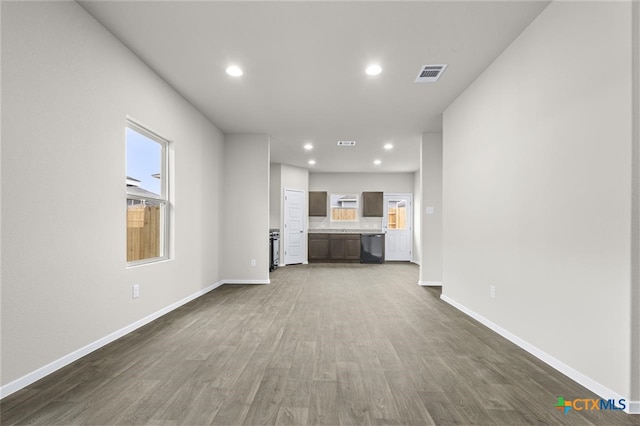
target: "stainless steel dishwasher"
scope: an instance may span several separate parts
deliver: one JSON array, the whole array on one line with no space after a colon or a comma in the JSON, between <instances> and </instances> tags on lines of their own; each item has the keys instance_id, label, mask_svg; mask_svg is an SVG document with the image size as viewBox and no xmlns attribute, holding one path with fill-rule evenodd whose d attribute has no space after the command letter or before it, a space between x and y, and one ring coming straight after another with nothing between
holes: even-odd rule
<instances>
[{"instance_id":1,"label":"stainless steel dishwasher","mask_svg":"<svg viewBox=\"0 0 640 426\"><path fill-rule=\"evenodd\" d=\"M385 234L379 233L377 234L361 234L361 246L360 263L384 263Z\"/></svg>"}]
</instances>

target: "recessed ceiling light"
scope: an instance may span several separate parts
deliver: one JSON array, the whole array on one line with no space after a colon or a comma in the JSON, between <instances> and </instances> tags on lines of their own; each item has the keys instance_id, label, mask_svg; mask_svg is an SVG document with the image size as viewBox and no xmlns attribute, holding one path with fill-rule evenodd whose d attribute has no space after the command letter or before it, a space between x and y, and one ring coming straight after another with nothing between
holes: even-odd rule
<instances>
[{"instance_id":1,"label":"recessed ceiling light","mask_svg":"<svg viewBox=\"0 0 640 426\"><path fill-rule=\"evenodd\" d=\"M381 160L377 159L375 161L374 159L374 163L375 165L379 165L381 164Z\"/></svg>"},{"instance_id":2,"label":"recessed ceiling light","mask_svg":"<svg viewBox=\"0 0 640 426\"><path fill-rule=\"evenodd\" d=\"M367 67L365 71L367 75L374 76L375 76L381 73L382 69L378 64L372 64Z\"/></svg>"},{"instance_id":3,"label":"recessed ceiling light","mask_svg":"<svg viewBox=\"0 0 640 426\"><path fill-rule=\"evenodd\" d=\"M316 161L312 159L308 161L308 164L311 165L315 165L316 163Z\"/></svg>"},{"instance_id":4,"label":"recessed ceiling light","mask_svg":"<svg viewBox=\"0 0 640 426\"><path fill-rule=\"evenodd\" d=\"M387 150L391 150L393 148L393 144L389 143L387 143L384 145L384 149Z\"/></svg>"},{"instance_id":5,"label":"recessed ceiling light","mask_svg":"<svg viewBox=\"0 0 640 426\"><path fill-rule=\"evenodd\" d=\"M304 149L307 150L311 150L313 149L313 145L311 143L307 143L304 145Z\"/></svg>"},{"instance_id":6,"label":"recessed ceiling light","mask_svg":"<svg viewBox=\"0 0 640 426\"><path fill-rule=\"evenodd\" d=\"M226 73L229 75L234 77L238 77L243 75L243 72L241 68L235 65L232 65L228 67L227 66Z\"/></svg>"}]
</instances>

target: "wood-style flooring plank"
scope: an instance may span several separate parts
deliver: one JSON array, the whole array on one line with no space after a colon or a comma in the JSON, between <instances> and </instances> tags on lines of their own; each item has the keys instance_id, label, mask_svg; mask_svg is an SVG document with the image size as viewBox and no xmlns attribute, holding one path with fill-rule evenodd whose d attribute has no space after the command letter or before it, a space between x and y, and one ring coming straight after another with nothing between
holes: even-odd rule
<instances>
[{"instance_id":1,"label":"wood-style flooring plank","mask_svg":"<svg viewBox=\"0 0 640 426\"><path fill-rule=\"evenodd\" d=\"M288 408L308 408L311 396L310 392L313 373L315 352L316 352L316 342L299 341L295 350L291 367L288 371L281 405ZM306 417L308 414L308 410L304 412ZM282 413L282 415L288 415L287 413Z\"/></svg>"},{"instance_id":2,"label":"wood-style flooring plank","mask_svg":"<svg viewBox=\"0 0 640 426\"><path fill-rule=\"evenodd\" d=\"M308 408L299 408L293 407L281 406L278 411L278 415L275 424L281 426L293 426L306 425L308 417Z\"/></svg>"},{"instance_id":3,"label":"wood-style flooring plank","mask_svg":"<svg viewBox=\"0 0 640 426\"><path fill-rule=\"evenodd\" d=\"M288 369L266 369L261 382L257 390L246 417L244 423L251 425L275 424L284 393L285 385L288 373Z\"/></svg>"},{"instance_id":4,"label":"wood-style flooring plank","mask_svg":"<svg viewBox=\"0 0 640 426\"><path fill-rule=\"evenodd\" d=\"M341 402L338 406L338 412L340 424L353 425L371 424L371 408L368 403L362 379L362 373L356 362L338 362L337 367L338 400Z\"/></svg>"},{"instance_id":5,"label":"wood-style flooring plank","mask_svg":"<svg viewBox=\"0 0 640 426\"><path fill-rule=\"evenodd\" d=\"M264 377L271 355L267 353L252 351L252 355L241 369L240 373L234 382L226 383L224 389L228 391L228 397L218 411L212 423L226 425L234 425L243 424L246 417L253 402L259 387Z\"/></svg>"},{"instance_id":6,"label":"wood-style flooring plank","mask_svg":"<svg viewBox=\"0 0 640 426\"><path fill-rule=\"evenodd\" d=\"M435 422L420 399L415 397L418 393L418 390L409 378L410 374L403 371L401 375L396 371L391 370L384 372L387 384L388 384L398 412L397 424L408 425L435 425Z\"/></svg>"},{"instance_id":7,"label":"wood-style flooring plank","mask_svg":"<svg viewBox=\"0 0 640 426\"><path fill-rule=\"evenodd\" d=\"M310 392L311 396L308 412L308 419L307 424L312 425L336 425L340 424L340 419L338 414L338 410L342 405L342 401L338 401L338 383L334 381L313 380L311 384Z\"/></svg>"}]
</instances>

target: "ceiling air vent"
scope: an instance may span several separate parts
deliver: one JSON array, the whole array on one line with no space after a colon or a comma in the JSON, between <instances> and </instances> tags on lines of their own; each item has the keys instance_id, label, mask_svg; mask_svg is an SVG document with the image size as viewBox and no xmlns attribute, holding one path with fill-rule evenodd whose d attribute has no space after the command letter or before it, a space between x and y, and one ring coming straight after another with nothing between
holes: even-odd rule
<instances>
[{"instance_id":1,"label":"ceiling air vent","mask_svg":"<svg viewBox=\"0 0 640 426\"><path fill-rule=\"evenodd\" d=\"M444 71L448 65L444 64L437 64L435 65L423 65L420 70L419 74L415 80L415 83L430 82L436 82Z\"/></svg>"},{"instance_id":2,"label":"ceiling air vent","mask_svg":"<svg viewBox=\"0 0 640 426\"><path fill-rule=\"evenodd\" d=\"M351 147L355 146L356 142L357 141L338 141L337 144L338 146L345 147Z\"/></svg>"}]
</instances>

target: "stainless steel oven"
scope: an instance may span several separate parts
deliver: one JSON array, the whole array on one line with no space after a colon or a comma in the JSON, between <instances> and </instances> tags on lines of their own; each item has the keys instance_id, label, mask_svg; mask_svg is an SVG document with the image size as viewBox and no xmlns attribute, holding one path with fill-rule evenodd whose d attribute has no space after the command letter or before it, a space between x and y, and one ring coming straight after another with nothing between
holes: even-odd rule
<instances>
[{"instance_id":1,"label":"stainless steel oven","mask_svg":"<svg viewBox=\"0 0 640 426\"><path fill-rule=\"evenodd\" d=\"M269 271L273 271L273 270L277 269L279 262L279 244L280 234L278 229L271 229L269 233L270 255L270 266Z\"/></svg>"}]
</instances>

